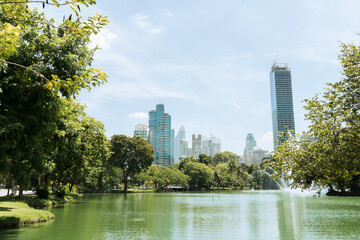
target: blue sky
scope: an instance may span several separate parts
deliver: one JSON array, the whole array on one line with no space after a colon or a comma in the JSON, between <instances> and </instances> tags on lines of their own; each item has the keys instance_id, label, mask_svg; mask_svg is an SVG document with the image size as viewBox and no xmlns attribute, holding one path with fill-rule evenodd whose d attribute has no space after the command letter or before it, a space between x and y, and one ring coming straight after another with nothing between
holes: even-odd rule
<instances>
[{"instance_id":1,"label":"blue sky","mask_svg":"<svg viewBox=\"0 0 360 240\"><path fill-rule=\"evenodd\" d=\"M181 124L185 126L187 140L191 140L191 134L215 135L222 140L222 151L228 150L242 155L245 145L245 138L248 133L253 133L259 146L268 150L273 150L269 79L270 68L275 59L280 63L288 63L291 68L292 74L296 132L306 131L307 125L304 119L303 99L312 97L317 93L323 91L326 82L333 82L341 78L341 67L338 60L340 42L359 42L360 37L356 35L360 30L360 1L354 0L335 1L330 0L304 1L221 1L209 0L189 1L99 0L96 6L82 11L86 14L100 13L109 16L110 24L98 35L93 37L93 45L99 45L103 49L96 53L94 66L103 68L109 76L107 84L93 89L90 93L83 91L79 98L88 105L87 113L106 124L108 137L114 133L132 135L136 123L147 123L147 113L159 103L165 104L165 110L172 115L172 126L177 132Z\"/></svg>"}]
</instances>

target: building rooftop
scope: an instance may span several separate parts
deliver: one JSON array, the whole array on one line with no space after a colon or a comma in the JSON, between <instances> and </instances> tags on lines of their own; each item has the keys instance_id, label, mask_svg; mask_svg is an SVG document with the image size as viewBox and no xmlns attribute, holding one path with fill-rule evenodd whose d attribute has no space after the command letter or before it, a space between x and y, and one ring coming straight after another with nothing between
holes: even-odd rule
<instances>
[{"instance_id":1,"label":"building rooftop","mask_svg":"<svg viewBox=\"0 0 360 240\"><path fill-rule=\"evenodd\" d=\"M290 71L290 66L289 68L287 63L274 63L271 68L271 72L278 71Z\"/></svg>"}]
</instances>

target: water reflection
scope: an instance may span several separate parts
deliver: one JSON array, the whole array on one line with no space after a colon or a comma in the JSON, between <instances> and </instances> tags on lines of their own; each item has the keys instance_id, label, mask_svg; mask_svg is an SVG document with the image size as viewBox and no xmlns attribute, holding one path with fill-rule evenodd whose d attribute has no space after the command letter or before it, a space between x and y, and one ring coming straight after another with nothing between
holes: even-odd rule
<instances>
[{"instance_id":1,"label":"water reflection","mask_svg":"<svg viewBox=\"0 0 360 240\"><path fill-rule=\"evenodd\" d=\"M55 221L30 227L0 231L0 239L56 239L76 240L89 239L268 239L358 239L360 235L358 224L360 217L360 198L323 197L314 199L305 195L296 193L276 191L240 191L238 192L182 193L174 193L158 194L154 193L138 194L91 194L80 200L81 204L69 205L59 208L50 209L56 216Z\"/></svg>"}]
</instances>

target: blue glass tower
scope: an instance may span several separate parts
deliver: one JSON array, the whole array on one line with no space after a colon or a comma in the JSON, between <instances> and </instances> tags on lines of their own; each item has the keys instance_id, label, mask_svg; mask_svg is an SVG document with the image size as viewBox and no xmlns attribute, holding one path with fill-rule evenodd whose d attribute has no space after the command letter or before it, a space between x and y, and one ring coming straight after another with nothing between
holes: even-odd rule
<instances>
[{"instance_id":1,"label":"blue glass tower","mask_svg":"<svg viewBox=\"0 0 360 240\"><path fill-rule=\"evenodd\" d=\"M155 161L152 163L164 166L170 166L173 162L173 133L171 129L171 116L167 113L165 113L163 104L156 105L156 110L151 110L149 113L149 143L153 146L155 155Z\"/></svg>"},{"instance_id":2,"label":"blue glass tower","mask_svg":"<svg viewBox=\"0 0 360 240\"><path fill-rule=\"evenodd\" d=\"M283 140L278 138L278 134L281 132L293 131L295 134L295 125L294 118L293 101L292 88L291 73L290 69L287 64L278 64L274 63L271 69L270 76L271 101L272 111L273 135L274 146L274 150L279 144L278 140Z\"/></svg>"}]
</instances>

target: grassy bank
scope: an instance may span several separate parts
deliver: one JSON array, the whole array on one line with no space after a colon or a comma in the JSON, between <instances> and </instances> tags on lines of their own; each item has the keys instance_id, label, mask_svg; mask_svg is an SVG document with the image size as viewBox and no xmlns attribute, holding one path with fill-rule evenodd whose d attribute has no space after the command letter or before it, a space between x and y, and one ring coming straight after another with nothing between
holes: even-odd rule
<instances>
[{"instance_id":1,"label":"grassy bank","mask_svg":"<svg viewBox=\"0 0 360 240\"><path fill-rule=\"evenodd\" d=\"M36 194L28 194L24 195L21 199L19 197L9 196L2 197L0 198L0 202L6 201L9 202L22 202L27 203L30 207L37 208L42 208L51 206L56 205L70 203L80 196L80 194L73 193L63 198L57 197L53 195L48 199L39 199Z\"/></svg>"},{"instance_id":2,"label":"grassy bank","mask_svg":"<svg viewBox=\"0 0 360 240\"><path fill-rule=\"evenodd\" d=\"M34 194L26 194L22 198L11 196L0 197L0 228L9 227L19 227L28 224L48 221L54 218L54 215L49 211L34 209L37 208L42 208L62 204L70 203L80 196L79 194L71 194L63 198L52 196L48 199L40 199Z\"/></svg>"},{"instance_id":3,"label":"grassy bank","mask_svg":"<svg viewBox=\"0 0 360 240\"><path fill-rule=\"evenodd\" d=\"M35 209L30 207L27 203L18 201L10 201L12 202L4 201L0 201L0 228L9 227L19 227L28 224L41 222L48 221L54 218L54 214L50 212L42 210Z\"/></svg>"}]
</instances>

